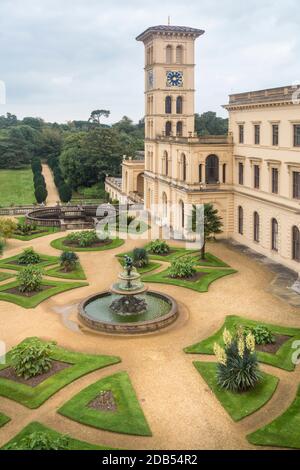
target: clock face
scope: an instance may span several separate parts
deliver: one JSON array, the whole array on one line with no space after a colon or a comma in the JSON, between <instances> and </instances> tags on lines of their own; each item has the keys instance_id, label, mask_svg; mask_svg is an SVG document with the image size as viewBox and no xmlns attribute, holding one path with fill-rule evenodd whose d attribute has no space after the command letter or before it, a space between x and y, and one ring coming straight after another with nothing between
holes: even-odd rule
<instances>
[{"instance_id":1,"label":"clock face","mask_svg":"<svg viewBox=\"0 0 300 470\"><path fill-rule=\"evenodd\" d=\"M153 70L149 70L148 73L148 89L152 89L154 85L154 77Z\"/></svg>"},{"instance_id":2,"label":"clock face","mask_svg":"<svg viewBox=\"0 0 300 470\"><path fill-rule=\"evenodd\" d=\"M166 80L167 86L177 87L181 87L183 84L183 72L179 71L168 71L166 74Z\"/></svg>"}]
</instances>

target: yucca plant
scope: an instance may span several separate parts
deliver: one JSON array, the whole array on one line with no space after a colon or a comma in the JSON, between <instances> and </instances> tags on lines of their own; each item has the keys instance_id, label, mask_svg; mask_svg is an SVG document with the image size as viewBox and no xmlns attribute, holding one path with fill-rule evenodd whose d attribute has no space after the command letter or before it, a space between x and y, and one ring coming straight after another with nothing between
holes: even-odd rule
<instances>
[{"instance_id":1,"label":"yucca plant","mask_svg":"<svg viewBox=\"0 0 300 470\"><path fill-rule=\"evenodd\" d=\"M69 272L75 270L79 259L76 253L65 251L67 252L63 252L60 257L60 263L61 269L62 267L65 272Z\"/></svg>"},{"instance_id":2,"label":"yucca plant","mask_svg":"<svg viewBox=\"0 0 300 470\"><path fill-rule=\"evenodd\" d=\"M257 358L255 352L255 339L252 333L245 335L243 329L239 329L233 337L229 331L225 329L223 335L224 348L215 342L214 351L218 361L217 370L217 384L223 389L233 392L243 392L252 389L257 385L261 378Z\"/></svg>"},{"instance_id":3,"label":"yucca plant","mask_svg":"<svg viewBox=\"0 0 300 470\"><path fill-rule=\"evenodd\" d=\"M143 248L135 248L133 251L133 263L135 267L140 268L147 266L149 263L149 259L147 251Z\"/></svg>"}]
</instances>

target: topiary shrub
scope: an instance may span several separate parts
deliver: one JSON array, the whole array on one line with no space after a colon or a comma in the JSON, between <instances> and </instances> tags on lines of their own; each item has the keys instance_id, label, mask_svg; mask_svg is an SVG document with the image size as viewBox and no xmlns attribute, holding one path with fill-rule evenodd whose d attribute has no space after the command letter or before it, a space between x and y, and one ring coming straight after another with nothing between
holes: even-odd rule
<instances>
[{"instance_id":1,"label":"topiary shrub","mask_svg":"<svg viewBox=\"0 0 300 470\"><path fill-rule=\"evenodd\" d=\"M63 182L63 183L60 184L58 188L59 195L62 202L66 203L70 201L72 197L72 188L67 184Z\"/></svg>"},{"instance_id":2,"label":"topiary shrub","mask_svg":"<svg viewBox=\"0 0 300 470\"><path fill-rule=\"evenodd\" d=\"M132 258L133 256L133 265L138 268L142 268L148 265L149 263L149 257L147 251L143 248L134 248Z\"/></svg>"},{"instance_id":3,"label":"topiary shrub","mask_svg":"<svg viewBox=\"0 0 300 470\"><path fill-rule=\"evenodd\" d=\"M11 237L12 236L16 229L16 225L15 221L11 220L12 219L4 218L0 217L0 238L6 239Z\"/></svg>"},{"instance_id":4,"label":"topiary shrub","mask_svg":"<svg viewBox=\"0 0 300 470\"><path fill-rule=\"evenodd\" d=\"M18 275L17 279L19 283L19 291L22 293L26 293L35 292L40 290L42 282L42 270L37 266L31 265L27 265Z\"/></svg>"},{"instance_id":5,"label":"topiary shrub","mask_svg":"<svg viewBox=\"0 0 300 470\"><path fill-rule=\"evenodd\" d=\"M27 380L38 375L48 372L52 366L52 359L50 357L56 343L54 342L43 342L37 338L32 338L29 340L21 343L12 349L11 354L11 364L17 376L21 377Z\"/></svg>"},{"instance_id":6,"label":"topiary shrub","mask_svg":"<svg viewBox=\"0 0 300 470\"><path fill-rule=\"evenodd\" d=\"M22 438L18 441L13 443L6 447L9 450L57 450L69 450L69 440L68 436L62 436L54 437L48 433L44 431L36 431Z\"/></svg>"},{"instance_id":7,"label":"topiary shrub","mask_svg":"<svg viewBox=\"0 0 300 470\"><path fill-rule=\"evenodd\" d=\"M252 333L245 334L244 330L239 328L236 334L232 337L229 331L225 327L223 334L224 348L215 342L214 351L218 361L217 370L217 383L221 388L235 393L247 391L254 388L262 378L259 370L257 358L255 352L255 339Z\"/></svg>"},{"instance_id":8,"label":"topiary shrub","mask_svg":"<svg viewBox=\"0 0 300 470\"><path fill-rule=\"evenodd\" d=\"M169 253L170 252L170 248L168 244L165 241L156 239L158 240L156 240L151 242L149 247L149 251L152 253L159 255L165 255Z\"/></svg>"},{"instance_id":9,"label":"topiary shrub","mask_svg":"<svg viewBox=\"0 0 300 470\"><path fill-rule=\"evenodd\" d=\"M35 195L36 201L40 204L45 202L47 198L48 194L48 193L45 187L40 185L35 187Z\"/></svg>"},{"instance_id":10,"label":"topiary shrub","mask_svg":"<svg viewBox=\"0 0 300 470\"><path fill-rule=\"evenodd\" d=\"M41 262L41 259L39 254L35 252L33 248L28 248L23 251L23 253L19 256L18 260L18 264L21 265L30 265L37 264Z\"/></svg>"},{"instance_id":11,"label":"topiary shrub","mask_svg":"<svg viewBox=\"0 0 300 470\"><path fill-rule=\"evenodd\" d=\"M245 330L245 334L250 333L248 332L252 333L255 339L255 343L258 345L274 344L275 342L275 338L273 334L270 330L270 329L266 327L261 325L257 325L257 326L251 328L246 326Z\"/></svg>"},{"instance_id":12,"label":"topiary shrub","mask_svg":"<svg viewBox=\"0 0 300 470\"><path fill-rule=\"evenodd\" d=\"M63 252L60 257L60 265L62 269L66 272L69 272L75 270L79 259L76 253L72 252L66 252Z\"/></svg>"},{"instance_id":13,"label":"topiary shrub","mask_svg":"<svg viewBox=\"0 0 300 470\"><path fill-rule=\"evenodd\" d=\"M193 277L196 273L195 262L192 258L184 257L182 257L172 262L170 267L169 272L170 277L175 278L189 278Z\"/></svg>"}]
</instances>

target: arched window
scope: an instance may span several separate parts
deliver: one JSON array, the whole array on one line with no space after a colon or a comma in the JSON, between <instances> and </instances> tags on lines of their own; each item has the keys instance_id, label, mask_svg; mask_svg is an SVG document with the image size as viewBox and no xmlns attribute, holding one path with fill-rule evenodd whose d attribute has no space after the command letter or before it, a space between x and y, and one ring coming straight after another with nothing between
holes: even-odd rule
<instances>
[{"instance_id":1,"label":"arched window","mask_svg":"<svg viewBox=\"0 0 300 470\"><path fill-rule=\"evenodd\" d=\"M167 214L168 210L167 205L167 196L165 192L164 191L162 196L163 208L163 214L162 214L164 218L167 218Z\"/></svg>"},{"instance_id":2,"label":"arched window","mask_svg":"<svg viewBox=\"0 0 300 470\"><path fill-rule=\"evenodd\" d=\"M274 217L271 222L271 232L272 230L271 239L271 246L272 250L277 251L278 251L278 223L276 219Z\"/></svg>"},{"instance_id":3,"label":"arched window","mask_svg":"<svg viewBox=\"0 0 300 470\"><path fill-rule=\"evenodd\" d=\"M171 45L168 45L166 48L166 62L167 64L171 64L172 62L172 55L173 49Z\"/></svg>"},{"instance_id":4,"label":"arched window","mask_svg":"<svg viewBox=\"0 0 300 470\"><path fill-rule=\"evenodd\" d=\"M253 237L255 242L259 242L260 234L260 223L259 214L256 212L254 212L253 219L254 224L253 229Z\"/></svg>"},{"instance_id":5,"label":"arched window","mask_svg":"<svg viewBox=\"0 0 300 470\"><path fill-rule=\"evenodd\" d=\"M206 159L206 183L209 184L215 184L219 182L219 158L215 155L209 155Z\"/></svg>"},{"instance_id":6,"label":"arched window","mask_svg":"<svg viewBox=\"0 0 300 470\"><path fill-rule=\"evenodd\" d=\"M179 205L180 211L179 209L180 221L180 225L183 229L185 225L185 213L184 204L182 200L179 201Z\"/></svg>"},{"instance_id":7,"label":"arched window","mask_svg":"<svg viewBox=\"0 0 300 470\"><path fill-rule=\"evenodd\" d=\"M165 125L165 132L166 136L171 136L172 132L172 125L171 121L167 121Z\"/></svg>"},{"instance_id":8,"label":"arched window","mask_svg":"<svg viewBox=\"0 0 300 470\"><path fill-rule=\"evenodd\" d=\"M176 47L176 63L178 64L182 64L183 62L183 47L179 45L179 46Z\"/></svg>"},{"instance_id":9,"label":"arched window","mask_svg":"<svg viewBox=\"0 0 300 470\"><path fill-rule=\"evenodd\" d=\"M182 114L183 110L183 98L180 96L178 96L176 100L176 113L178 114Z\"/></svg>"},{"instance_id":10,"label":"arched window","mask_svg":"<svg viewBox=\"0 0 300 470\"><path fill-rule=\"evenodd\" d=\"M184 153L182 153L181 156L181 177L182 181L186 181L187 172L187 168L186 157Z\"/></svg>"},{"instance_id":11,"label":"arched window","mask_svg":"<svg viewBox=\"0 0 300 470\"><path fill-rule=\"evenodd\" d=\"M167 96L165 99L165 113L167 114L171 114L172 110L172 100L171 96Z\"/></svg>"},{"instance_id":12,"label":"arched window","mask_svg":"<svg viewBox=\"0 0 300 470\"><path fill-rule=\"evenodd\" d=\"M242 235L243 235L244 216L243 211L243 209L240 205L238 208L238 233Z\"/></svg>"},{"instance_id":13,"label":"arched window","mask_svg":"<svg viewBox=\"0 0 300 470\"><path fill-rule=\"evenodd\" d=\"M292 231L292 259L299 262L300 260L300 232L297 226L293 226Z\"/></svg>"},{"instance_id":14,"label":"arched window","mask_svg":"<svg viewBox=\"0 0 300 470\"><path fill-rule=\"evenodd\" d=\"M183 135L183 125L182 121L178 121L176 125L176 135L180 137Z\"/></svg>"},{"instance_id":15,"label":"arched window","mask_svg":"<svg viewBox=\"0 0 300 470\"><path fill-rule=\"evenodd\" d=\"M222 169L222 181L225 185L226 181L226 164L223 164Z\"/></svg>"}]
</instances>

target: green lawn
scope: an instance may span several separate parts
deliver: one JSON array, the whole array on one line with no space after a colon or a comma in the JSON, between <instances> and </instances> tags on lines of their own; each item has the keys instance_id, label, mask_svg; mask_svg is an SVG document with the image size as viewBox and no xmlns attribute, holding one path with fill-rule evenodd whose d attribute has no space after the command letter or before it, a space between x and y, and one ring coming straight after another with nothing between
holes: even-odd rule
<instances>
[{"instance_id":1,"label":"green lawn","mask_svg":"<svg viewBox=\"0 0 300 470\"><path fill-rule=\"evenodd\" d=\"M65 279L78 280L85 280L87 279L84 271L80 263L78 262L75 269L74 270L69 272L65 272L62 270L60 265L58 265L44 271L44 274L48 276Z\"/></svg>"},{"instance_id":2,"label":"green lawn","mask_svg":"<svg viewBox=\"0 0 300 470\"><path fill-rule=\"evenodd\" d=\"M20 271L25 267L24 265L20 265L16 263L21 255L21 252L20 254L7 258L1 259L0 262L0 268L11 269L11 270ZM55 256L43 255L45 254L37 253L40 255L41 261L41 262L36 264L36 266L43 268L47 266L53 265L58 263L59 262L59 258Z\"/></svg>"},{"instance_id":3,"label":"green lawn","mask_svg":"<svg viewBox=\"0 0 300 470\"><path fill-rule=\"evenodd\" d=\"M12 274L4 273L5 272L0 272L0 282L8 279L14 277Z\"/></svg>"},{"instance_id":4,"label":"green lawn","mask_svg":"<svg viewBox=\"0 0 300 470\"><path fill-rule=\"evenodd\" d=\"M56 373L42 382L38 385L34 387L4 378L0 377L0 395L15 401L31 409L37 408L58 391L67 385L80 377L98 369L121 362L120 358L115 356L97 355L93 355L80 353L66 350L58 346L56 346L51 354L51 358L55 360L65 362L71 364L71 366ZM0 366L0 370L4 369L10 366L10 351L6 356L6 363ZM28 337L25 341L31 340Z\"/></svg>"},{"instance_id":5,"label":"green lawn","mask_svg":"<svg viewBox=\"0 0 300 470\"><path fill-rule=\"evenodd\" d=\"M30 297L25 296L20 294L7 292L8 289L14 288L19 286L18 280L5 284L0 286L0 301L4 301L13 303L18 305L24 308L34 308L42 302L51 297L63 292L88 285L88 283L80 282L73 282L51 281L47 279L42 281L42 285L51 286L51 288L44 290L39 291L34 295Z\"/></svg>"},{"instance_id":6,"label":"green lawn","mask_svg":"<svg viewBox=\"0 0 300 470\"><path fill-rule=\"evenodd\" d=\"M10 418L3 413L0 412L0 428L10 421Z\"/></svg>"},{"instance_id":7,"label":"green lawn","mask_svg":"<svg viewBox=\"0 0 300 470\"><path fill-rule=\"evenodd\" d=\"M218 331L208 338L201 341L184 349L185 353L196 354L205 354L214 355L213 346L215 342L223 346L223 340L222 335L225 328L233 334L237 325L252 327L259 325L265 326L270 329L273 334L280 334L289 336L292 338L283 344L275 354L265 352L257 351L257 356L259 361L288 371L292 371L295 369L295 365L292 360L292 357L295 351L292 347L293 342L296 340L300 340L300 328L295 328L285 327L247 319L242 317L231 315L233 316L227 316L223 325Z\"/></svg>"},{"instance_id":8,"label":"green lawn","mask_svg":"<svg viewBox=\"0 0 300 470\"><path fill-rule=\"evenodd\" d=\"M40 432L44 432L48 435L54 438L59 438L62 434L38 422L31 422L19 433L2 447L1 450L7 450L11 444L18 444L24 438L34 433ZM72 438L72 437L68 436L69 446L69 450L111 450L111 448L104 446L96 445L92 444Z\"/></svg>"},{"instance_id":9,"label":"green lawn","mask_svg":"<svg viewBox=\"0 0 300 470\"><path fill-rule=\"evenodd\" d=\"M299 386L296 397L290 406L285 412L270 423L247 436L248 441L252 444L257 445L277 447L283 447L296 449L300 449L300 386Z\"/></svg>"},{"instance_id":10,"label":"green lawn","mask_svg":"<svg viewBox=\"0 0 300 470\"><path fill-rule=\"evenodd\" d=\"M195 260L196 264L200 266L215 267L229 267L229 265L214 255L208 252L205 254L205 258L203 261L201 258L200 252L195 255L192 255L193 259Z\"/></svg>"},{"instance_id":11,"label":"green lawn","mask_svg":"<svg viewBox=\"0 0 300 470\"><path fill-rule=\"evenodd\" d=\"M194 290L198 292L207 292L210 284L216 280L228 275L236 273L236 271L232 269L204 268L197 268L197 272L203 273L202 277L196 281L189 281L189 280L173 278L169 277L169 268L161 272L143 276L142 279L145 282L169 284Z\"/></svg>"},{"instance_id":12,"label":"green lawn","mask_svg":"<svg viewBox=\"0 0 300 470\"><path fill-rule=\"evenodd\" d=\"M58 413L80 423L109 431L134 435L151 436L152 434L137 398L128 375L126 372L119 372L115 374L104 378L89 386L76 395L59 409ZM103 411L86 406L103 391L111 391L116 404L116 411Z\"/></svg>"},{"instance_id":13,"label":"green lawn","mask_svg":"<svg viewBox=\"0 0 300 470\"><path fill-rule=\"evenodd\" d=\"M218 385L216 377L217 367L217 363L194 362L194 366L208 385L222 405L234 421L238 421L255 412L264 406L272 397L277 387L279 381L277 377L262 372L262 379L258 385L253 389L249 391L241 393L235 393L221 389Z\"/></svg>"},{"instance_id":14,"label":"green lawn","mask_svg":"<svg viewBox=\"0 0 300 470\"><path fill-rule=\"evenodd\" d=\"M167 255L157 255L153 253L149 250L150 246L150 242L143 247L143 248L147 250L149 255L152 260L157 260L161 261L172 262L173 260L178 258L182 256L200 253L199 250L191 250L180 247L178 247L170 246L170 253Z\"/></svg>"},{"instance_id":15,"label":"green lawn","mask_svg":"<svg viewBox=\"0 0 300 470\"><path fill-rule=\"evenodd\" d=\"M63 237L54 240L51 242L51 246L56 249L63 251L83 252L102 251L112 249L119 247L124 244L124 240L117 238L112 240L111 243L106 244L102 246L94 247L86 247L84 248L69 246L64 245L64 242L67 237Z\"/></svg>"},{"instance_id":16,"label":"green lawn","mask_svg":"<svg viewBox=\"0 0 300 470\"><path fill-rule=\"evenodd\" d=\"M36 202L34 194L33 177L31 168L26 169L12 170L0 170L0 206L5 207L13 205L28 205L32 204Z\"/></svg>"}]
</instances>

